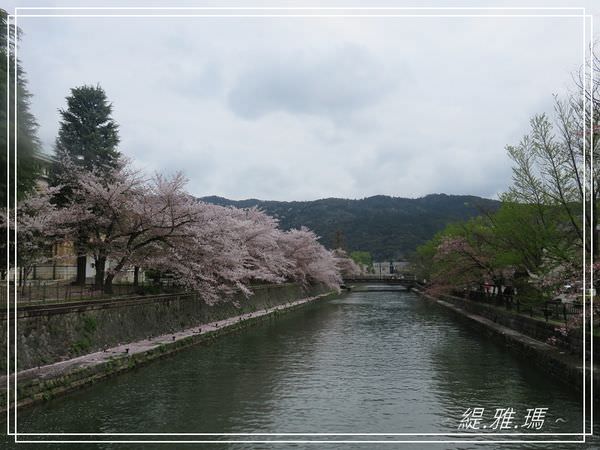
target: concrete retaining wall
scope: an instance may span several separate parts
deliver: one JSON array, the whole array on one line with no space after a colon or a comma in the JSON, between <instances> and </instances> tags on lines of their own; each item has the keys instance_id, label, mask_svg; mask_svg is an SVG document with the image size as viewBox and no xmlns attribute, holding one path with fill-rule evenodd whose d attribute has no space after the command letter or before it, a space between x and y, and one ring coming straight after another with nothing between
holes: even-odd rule
<instances>
[{"instance_id":1,"label":"concrete retaining wall","mask_svg":"<svg viewBox=\"0 0 600 450\"><path fill-rule=\"evenodd\" d=\"M543 329L544 321L534 326L527 317L514 317L508 312L498 311L497 315L486 305L480 305L471 301L449 296L434 297L417 291L422 297L432 301L452 312L482 334L497 340L533 364L544 370L548 374L579 391L583 391L583 364L582 357L564 351L528 334ZM592 382L595 390L600 389L600 374L595 364ZM591 373L589 363L586 368L586 379L588 384Z\"/></svg>"},{"instance_id":2,"label":"concrete retaining wall","mask_svg":"<svg viewBox=\"0 0 600 450\"><path fill-rule=\"evenodd\" d=\"M73 305L55 308L24 309L17 312L17 356L18 370L45 365L120 344L177 331L198 325L286 303L325 292L326 288L318 286L305 291L299 284L290 283L281 285L267 285L254 287L255 294L247 299L241 295L236 299L240 306L236 307L231 301L208 306L199 296L192 294L175 294L159 296L138 297L109 302L87 302L81 305ZM6 320L0 326L0 370L6 371ZM11 321L11 336L14 331Z\"/></svg>"},{"instance_id":3,"label":"concrete retaining wall","mask_svg":"<svg viewBox=\"0 0 600 450\"><path fill-rule=\"evenodd\" d=\"M211 343L215 339L224 334L234 333L256 323L275 319L280 315L332 297L336 292L328 292L315 296L306 298L241 315L226 318L199 328L188 329L174 334L159 336L154 339L130 343L102 352L89 354L68 361L22 371L19 374L17 391L18 400L17 404L19 408L29 406L95 383L101 380L167 356L194 345ZM11 409L15 407L14 395L11 395L11 404L7 405L7 391L1 387L7 382L6 377L0 376L0 410ZM0 421L6 415L0 415ZM122 351L126 346L128 351Z\"/></svg>"},{"instance_id":4,"label":"concrete retaining wall","mask_svg":"<svg viewBox=\"0 0 600 450\"><path fill-rule=\"evenodd\" d=\"M557 323L547 322L541 319L531 318L512 311L473 301L450 295L441 295L438 297L464 310L484 317L497 323L515 330L539 341L546 342L550 337L554 337L558 338L560 347L572 353L581 355L583 351L583 338L582 333L578 330L570 330L568 336L564 337L554 329L560 326ZM594 336L594 346L600 346L600 337Z\"/></svg>"}]
</instances>

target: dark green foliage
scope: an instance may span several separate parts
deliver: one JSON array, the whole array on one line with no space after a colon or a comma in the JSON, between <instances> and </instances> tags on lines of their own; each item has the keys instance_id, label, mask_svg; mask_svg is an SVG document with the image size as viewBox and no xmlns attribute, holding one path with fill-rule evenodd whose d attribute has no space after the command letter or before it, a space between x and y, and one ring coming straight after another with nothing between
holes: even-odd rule
<instances>
[{"instance_id":1,"label":"dark green foliage","mask_svg":"<svg viewBox=\"0 0 600 450\"><path fill-rule=\"evenodd\" d=\"M90 171L105 168L111 168L116 166L120 155L116 148L119 142L118 131L118 126L111 117L112 106L109 102L103 89L99 86L84 86L71 89L71 94L67 99L67 110L61 109L60 113L62 118L56 145L57 156L66 156L78 165Z\"/></svg>"},{"instance_id":2,"label":"dark green foliage","mask_svg":"<svg viewBox=\"0 0 600 450\"><path fill-rule=\"evenodd\" d=\"M374 260L391 260L406 257L415 250L417 246L425 242L451 222L462 220L478 215L483 210L495 211L499 206L499 202L474 196L461 196L437 194L415 199L411 199L381 195L357 200L331 198L312 201L293 202L263 201L254 199L234 201L216 196L201 198L205 201L226 206L247 207L257 206L279 219L282 229L298 228L303 225L315 231L321 238L321 243L333 249L338 231L343 235L345 246L351 251L363 251L370 252Z\"/></svg>"},{"instance_id":3,"label":"dark green foliage","mask_svg":"<svg viewBox=\"0 0 600 450\"><path fill-rule=\"evenodd\" d=\"M91 349L93 340L94 334L97 328L97 322L95 318L90 316L83 317L83 322L79 330L81 334L81 338L73 343L71 347L71 352L74 354L81 354L87 352Z\"/></svg>"},{"instance_id":4,"label":"dark green foliage","mask_svg":"<svg viewBox=\"0 0 600 450\"><path fill-rule=\"evenodd\" d=\"M73 164L91 172L100 172L109 181L109 172L119 164L120 154L116 148L119 142L118 127L115 121L111 118L112 108L103 89L99 86L89 86L85 85L71 89L71 94L67 99L67 109L61 109L60 113L62 118L56 143L56 161L52 168L50 179L50 185L63 187L53 200L60 207L78 200L73 197L74 188L73 183L73 175L68 165ZM77 284L85 283L86 252L85 244L88 240L89 228L84 224L80 224L79 235L76 240L77 260L77 273L76 280ZM104 269L105 259L100 258L96 259L96 283L102 286L104 278Z\"/></svg>"},{"instance_id":5,"label":"dark green foliage","mask_svg":"<svg viewBox=\"0 0 600 450\"><path fill-rule=\"evenodd\" d=\"M350 258L356 262L357 264L365 266L368 268L372 267L373 261L372 256L369 252L363 251L354 251L350 253Z\"/></svg>"},{"instance_id":6,"label":"dark green foliage","mask_svg":"<svg viewBox=\"0 0 600 450\"><path fill-rule=\"evenodd\" d=\"M505 199L496 212L472 218L467 221L452 223L423 245L419 246L412 258L414 270L419 278L429 280L436 289L442 289L472 287L487 281L493 281L502 284L509 283L518 290L521 301L538 300L546 300L555 287L550 282L541 283L535 280L540 277L550 280L549 273L558 264L565 264L574 257L570 250L573 246L573 234L565 233L565 218L558 207L543 206L545 221L540 220L540 206L512 202ZM449 240L462 242L450 251L444 250L442 243ZM558 278L558 285L567 283ZM534 274L533 282L529 275Z\"/></svg>"},{"instance_id":7,"label":"dark green foliage","mask_svg":"<svg viewBox=\"0 0 600 450\"><path fill-rule=\"evenodd\" d=\"M15 141L15 78L17 78L16 86L17 90L16 97L17 101L16 110L17 156L17 198L21 199L34 188L40 172L39 160L35 157L39 154L40 144L36 134L38 126L30 110L30 104L31 94L27 91L25 73L17 59L17 77L15 77L15 61L13 56L15 41L15 29L11 25L10 36L7 35L7 12L0 8L0 133L0 141L3 148L0 153L0 202L4 208L7 200L7 186L6 171L8 162L5 148L8 138L11 155L11 167ZM10 84L7 78L7 40L10 48L8 74L10 78ZM10 90L10 111L7 111L7 90ZM11 169L11 197L14 184L14 174ZM9 114L10 121L7 129L7 114ZM19 39L22 33L19 29L17 35Z\"/></svg>"},{"instance_id":8,"label":"dark green foliage","mask_svg":"<svg viewBox=\"0 0 600 450\"><path fill-rule=\"evenodd\" d=\"M71 89L71 95L66 98L67 108L59 111L62 118L56 143L56 162L52 168L50 185L61 185L65 186L55 200L60 205L73 201L69 185L72 177L64 166L64 162L70 162L89 171L103 171L107 172L118 164L120 156L117 146L119 142L118 127L115 121L111 118L112 108L103 89L99 86L89 86L85 85Z\"/></svg>"},{"instance_id":9,"label":"dark green foliage","mask_svg":"<svg viewBox=\"0 0 600 450\"><path fill-rule=\"evenodd\" d=\"M90 334L94 332L97 328L97 323L95 319L96 318L89 316L91 317L85 317L84 320L83 329L86 334Z\"/></svg>"}]
</instances>

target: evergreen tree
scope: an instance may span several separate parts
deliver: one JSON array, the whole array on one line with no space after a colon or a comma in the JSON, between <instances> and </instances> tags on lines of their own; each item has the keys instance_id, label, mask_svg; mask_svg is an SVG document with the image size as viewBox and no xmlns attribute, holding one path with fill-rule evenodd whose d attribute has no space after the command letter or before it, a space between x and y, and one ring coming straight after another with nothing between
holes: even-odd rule
<instances>
[{"instance_id":1,"label":"evergreen tree","mask_svg":"<svg viewBox=\"0 0 600 450\"><path fill-rule=\"evenodd\" d=\"M25 74L18 60L16 61L17 69L15 74L14 46L16 38L22 34L20 28L17 34L13 25L7 31L7 11L0 9L0 99L0 141L4 146L8 142L11 154L10 165L14 162L12 158L15 141L15 121L16 123L17 145L17 198L22 200L34 187L41 168L36 157L39 151L40 144L36 134L38 126L30 110L30 104L31 94L27 91ZM10 172L11 192L9 196L6 175L8 162L5 147L0 153L0 201L3 209L6 205L7 197L12 198L14 175L12 168ZM8 111L6 99L10 88L10 106ZM15 79L16 83L16 115L15 112ZM9 52L7 62L7 43ZM9 118L9 123L7 128L7 114Z\"/></svg>"},{"instance_id":2,"label":"evergreen tree","mask_svg":"<svg viewBox=\"0 0 600 450\"><path fill-rule=\"evenodd\" d=\"M77 165L90 171L99 170L107 172L111 169L116 167L120 154L116 148L119 142L118 131L118 124L111 118L112 106L109 102L103 89L99 86L89 86L85 85L71 89L71 94L67 99L67 110L61 109L60 113L62 118L56 144L56 153L59 158L65 156Z\"/></svg>"},{"instance_id":3,"label":"evergreen tree","mask_svg":"<svg viewBox=\"0 0 600 450\"><path fill-rule=\"evenodd\" d=\"M71 95L67 97L67 109L58 110L62 118L56 142L56 161L51 174L51 184L64 186L60 193L56 196L55 201L59 206L66 206L79 200L73 197L74 188L72 176L67 169L71 164L106 178L107 184L110 180L110 174L119 164L120 152L116 149L119 142L118 126L111 116L112 110L112 105L108 100L104 90L99 86L89 86L85 85L71 89ZM85 224L81 224L78 238L75 244L77 252L77 273L76 282L84 285L86 276L85 272L86 264L85 244L89 238L89 231ZM104 262L96 261L97 283L101 283L104 270Z\"/></svg>"}]
</instances>

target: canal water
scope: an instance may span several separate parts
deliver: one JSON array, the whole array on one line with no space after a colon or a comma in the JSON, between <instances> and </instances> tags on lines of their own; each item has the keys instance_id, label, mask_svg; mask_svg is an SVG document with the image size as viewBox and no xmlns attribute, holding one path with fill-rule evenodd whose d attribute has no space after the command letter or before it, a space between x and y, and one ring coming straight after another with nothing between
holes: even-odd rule
<instances>
[{"instance_id":1,"label":"canal water","mask_svg":"<svg viewBox=\"0 0 600 450\"><path fill-rule=\"evenodd\" d=\"M318 303L231 335L221 337L210 345L200 345L85 389L32 408L19 411L18 420L19 431L26 433L199 433L456 433L463 415L468 408L484 408L480 427L492 428L497 408L512 408L515 412L511 425L521 427L526 421L527 408L547 408L541 430L519 428L508 431L559 433L578 433L582 428L582 400L580 395L491 340L478 334L439 306L408 292L354 292L348 295ZM438 444L437 448L481 448L471 444ZM251 444L229 445L233 448L266 448ZM312 437L285 436L278 439L298 440ZM230 439L262 439L256 437L238 436ZM426 448L425 444L413 444L411 448ZM310 444L306 448L321 448L321 444ZM336 448L342 444L327 444L326 448ZM346 436L347 440L369 438ZM496 448L492 442L484 448Z\"/></svg>"}]
</instances>

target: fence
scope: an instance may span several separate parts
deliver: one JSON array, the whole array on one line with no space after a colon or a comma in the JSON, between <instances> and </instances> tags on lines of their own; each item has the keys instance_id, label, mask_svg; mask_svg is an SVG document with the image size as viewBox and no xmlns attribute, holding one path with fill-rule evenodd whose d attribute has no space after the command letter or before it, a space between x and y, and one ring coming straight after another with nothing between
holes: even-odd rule
<instances>
[{"instance_id":1,"label":"fence","mask_svg":"<svg viewBox=\"0 0 600 450\"><path fill-rule=\"evenodd\" d=\"M35 280L63 280L74 279L76 275L77 271L77 267L70 265L43 265L39 266L34 266L28 279Z\"/></svg>"},{"instance_id":2,"label":"fence","mask_svg":"<svg viewBox=\"0 0 600 450\"><path fill-rule=\"evenodd\" d=\"M514 310L518 313L534 317L544 318L547 323L550 320L558 321L567 323L572 317L580 315L583 311L583 306L582 302L576 302L564 303L558 300L549 301L545 301L533 304L529 303L525 304L521 302L519 296L511 293L507 294L501 293L489 293L479 290L465 290L463 291L453 291L452 294L470 300L483 303L491 304L498 307L503 307L508 310ZM595 305L594 316L600 316L600 308Z\"/></svg>"},{"instance_id":3,"label":"fence","mask_svg":"<svg viewBox=\"0 0 600 450\"><path fill-rule=\"evenodd\" d=\"M414 274L407 272L399 272L391 274L377 274L363 273L359 275L350 277L350 279L373 280L403 280L416 281L416 277Z\"/></svg>"},{"instance_id":4,"label":"fence","mask_svg":"<svg viewBox=\"0 0 600 450\"><path fill-rule=\"evenodd\" d=\"M117 297L164 293L173 293L182 292L184 289L171 283L164 283L144 282L137 285L131 284L112 284L112 294L105 293L103 289L92 284L78 285L53 280L49 281L39 280L34 280L23 286L16 286L16 297L18 305L44 303L57 303L90 300L100 300ZM6 307L7 303L14 305L15 288L14 283L4 283L0 290L0 308Z\"/></svg>"},{"instance_id":5,"label":"fence","mask_svg":"<svg viewBox=\"0 0 600 450\"><path fill-rule=\"evenodd\" d=\"M26 284L44 281L60 281L62 282L75 280L77 275L77 267L73 265L43 264L45 265L35 265L29 269L26 278L23 267L18 267L17 269L11 268L10 275L4 271L1 275L1 280L6 282L7 278L12 283L17 275L18 284L26 283ZM124 270L119 273L115 279L115 282L123 283L127 282L129 283L133 282L135 270L131 268L128 270ZM93 280L94 274L94 269L90 275L90 269L86 268L86 279ZM139 271L139 281L145 280L144 270Z\"/></svg>"},{"instance_id":6,"label":"fence","mask_svg":"<svg viewBox=\"0 0 600 450\"><path fill-rule=\"evenodd\" d=\"M58 280L62 281L75 279L77 271L76 266L70 265L61 265L52 264L48 265L39 265L33 266L27 276L26 283L44 280L47 281ZM16 274L19 281L24 279L23 267L20 267L15 270L11 267L10 275L3 271L2 276L2 282L7 281L7 277L10 277L8 281L13 282Z\"/></svg>"}]
</instances>

